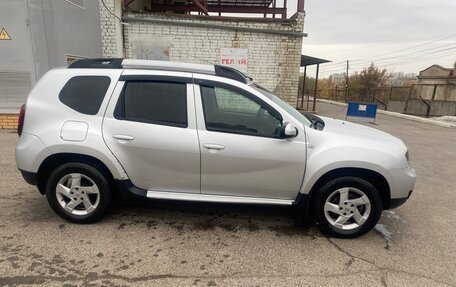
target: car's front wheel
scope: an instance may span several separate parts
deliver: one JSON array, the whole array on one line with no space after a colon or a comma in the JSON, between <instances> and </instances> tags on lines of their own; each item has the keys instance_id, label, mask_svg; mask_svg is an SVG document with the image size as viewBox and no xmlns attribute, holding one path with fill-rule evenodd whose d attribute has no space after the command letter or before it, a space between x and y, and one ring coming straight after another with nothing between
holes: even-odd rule
<instances>
[{"instance_id":1,"label":"car's front wheel","mask_svg":"<svg viewBox=\"0 0 456 287\"><path fill-rule=\"evenodd\" d=\"M341 177L333 180L324 185L320 190L317 195L314 202L314 212L317 223L322 231L327 235L344 238L353 238L364 234L371 230L377 223L381 215L382 209L382 202L377 190L372 184L363 179L355 177Z\"/></svg>"},{"instance_id":2,"label":"car's front wheel","mask_svg":"<svg viewBox=\"0 0 456 287\"><path fill-rule=\"evenodd\" d=\"M46 186L46 196L50 205L55 212L62 217L70 221L78 223L88 223L93 222L99 219L106 213L111 201L111 195L110 186L104 175L96 168L90 165L83 163L74 162L65 164L56 168L49 177Z\"/></svg>"}]
</instances>

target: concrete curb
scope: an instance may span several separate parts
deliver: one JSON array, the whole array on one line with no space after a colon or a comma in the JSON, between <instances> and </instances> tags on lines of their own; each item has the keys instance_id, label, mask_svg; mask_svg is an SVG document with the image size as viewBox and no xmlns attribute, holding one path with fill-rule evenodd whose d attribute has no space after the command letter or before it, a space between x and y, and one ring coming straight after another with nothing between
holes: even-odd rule
<instances>
[{"instance_id":1,"label":"concrete curb","mask_svg":"<svg viewBox=\"0 0 456 287\"><path fill-rule=\"evenodd\" d=\"M456 124L449 123L435 120L426 118L423 118L415 116L398 113L394 112L381 110L379 108L378 113L380 114L384 114L386 115L395 117L409 120L422 123L435 125L448 128L456 128ZM337 102L329 100L321 99L317 99L317 101L336 105L341 106L347 106L347 104L345 103Z\"/></svg>"}]
</instances>

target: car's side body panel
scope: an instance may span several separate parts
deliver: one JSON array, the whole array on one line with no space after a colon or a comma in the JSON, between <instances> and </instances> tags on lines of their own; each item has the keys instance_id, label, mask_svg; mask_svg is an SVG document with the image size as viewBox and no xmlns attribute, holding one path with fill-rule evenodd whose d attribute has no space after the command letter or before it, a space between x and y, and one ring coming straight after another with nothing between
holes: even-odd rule
<instances>
[{"instance_id":1,"label":"car's side body panel","mask_svg":"<svg viewBox=\"0 0 456 287\"><path fill-rule=\"evenodd\" d=\"M289 139L282 139L222 132L212 131L206 129L204 113L201 97L201 90L199 85L195 85L196 112L201 153L201 189L202 194L229 196L239 196L284 199L295 200L304 177L306 157L305 135L302 128L298 124L299 132L297 137ZM279 107L275 106L274 109L281 114L285 122L291 121L289 116ZM216 82L220 80L215 77L197 75L196 79L204 78ZM231 85L246 90L250 89L247 85L235 82ZM270 100L253 90L249 90L248 93L253 93L263 101ZM211 149L211 145L222 146L221 150ZM276 104L270 102L271 106Z\"/></svg>"},{"instance_id":2,"label":"car's side body panel","mask_svg":"<svg viewBox=\"0 0 456 287\"><path fill-rule=\"evenodd\" d=\"M309 140L307 166L306 175L300 193L307 194L311 191L314 185L322 176L331 171L342 168L358 168L376 172L384 177L388 183L390 188L392 198L406 197L409 192L414 187L410 183L415 181L415 173L409 172L406 178L392 176L391 170L405 170L410 168L405 158L406 149L390 145L372 140L368 135L366 138L360 137L356 138L349 135L344 135L327 131L320 131L307 128L307 133ZM401 185L401 181L406 181L405 185Z\"/></svg>"},{"instance_id":3,"label":"car's side body panel","mask_svg":"<svg viewBox=\"0 0 456 287\"><path fill-rule=\"evenodd\" d=\"M200 193L200 154L195 115L192 84L186 84L188 127L179 127L128 120L119 120L114 117L114 111L125 82L120 81L109 104L103 123L103 140L125 169L133 184L139 188L150 190L174 192ZM137 72L133 71L124 72L123 77L136 75L147 76L149 80L153 80L155 76L160 77L155 79L162 80L167 76L172 77L191 78L191 74L179 72L153 71L143 71ZM119 136L126 136L130 139L119 138Z\"/></svg>"},{"instance_id":4,"label":"car's side body panel","mask_svg":"<svg viewBox=\"0 0 456 287\"><path fill-rule=\"evenodd\" d=\"M26 111L23 130L23 134L30 134L38 137L49 154L66 153L71 153L87 155L98 159L106 165L114 177L120 179L125 179L127 176L122 167L106 146L102 140L101 127L104 113L112 93L123 70L105 70L72 69L54 69L45 74L36 85L28 97L26 105ZM97 76L101 75L110 77L111 81L103 101L97 114L93 115L86 115L78 112L59 102L59 94L62 88L70 78L82 75L90 76L93 75ZM86 135L84 139L79 141L67 140L61 137L62 129L67 121L75 121L84 123L88 126ZM37 159L34 164L27 164L23 161L18 161L18 168L27 171L36 173L41 163L41 159ZM34 149L30 148L26 151L22 150L16 150L19 159L23 153L32 156ZM27 140L26 137L20 137L18 147L23 146L23 142Z\"/></svg>"}]
</instances>

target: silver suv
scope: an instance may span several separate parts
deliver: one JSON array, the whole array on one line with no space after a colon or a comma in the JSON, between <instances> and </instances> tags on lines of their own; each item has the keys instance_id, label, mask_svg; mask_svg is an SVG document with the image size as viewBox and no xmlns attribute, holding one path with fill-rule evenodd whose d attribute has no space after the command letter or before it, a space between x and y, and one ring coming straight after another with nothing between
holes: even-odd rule
<instances>
[{"instance_id":1,"label":"silver suv","mask_svg":"<svg viewBox=\"0 0 456 287\"><path fill-rule=\"evenodd\" d=\"M415 182L415 171L409 166L407 149L402 141L390 135L371 128L339 120L302 114L240 72L229 67L154 61L118 59L87 59L78 61L67 68L54 69L45 74L34 87L21 111L18 131L20 138L16 148L16 163L26 182L37 186L57 214L70 221L81 223L93 222L101 218L107 211L114 193L126 191L138 198L250 204L298 205L301 211L314 220L326 234L342 237L354 237L366 233L376 225L383 209L393 208L405 202L412 192Z\"/></svg>"}]
</instances>

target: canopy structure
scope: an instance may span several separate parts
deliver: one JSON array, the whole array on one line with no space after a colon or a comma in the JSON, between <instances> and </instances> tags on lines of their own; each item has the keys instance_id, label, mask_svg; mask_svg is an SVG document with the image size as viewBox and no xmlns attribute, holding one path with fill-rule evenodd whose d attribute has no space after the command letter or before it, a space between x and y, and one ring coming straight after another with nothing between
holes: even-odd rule
<instances>
[{"instance_id":1,"label":"canopy structure","mask_svg":"<svg viewBox=\"0 0 456 287\"><path fill-rule=\"evenodd\" d=\"M165 12L169 11L177 13L184 13L197 12L204 15L209 15L210 12L214 12L221 16L221 13L237 13L260 14L264 15L264 17L271 14L274 19L278 14L283 18L287 18L287 0L280 1L280 7L276 0L185 0L177 2L171 1L159 1L155 0L145 1L143 0L143 3L149 2L151 4L144 7L144 11L151 12ZM304 11L304 0L298 0L298 11ZM137 0L124 0L124 6L126 7Z\"/></svg>"},{"instance_id":2,"label":"canopy structure","mask_svg":"<svg viewBox=\"0 0 456 287\"><path fill-rule=\"evenodd\" d=\"M306 78L307 74L307 66L317 65L316 72L316 77L313 96L313 104L312 111L316 111L317 88L318 86L319 68L320 64L331 62L331 61L305 55L301 55L301 67L304 67L304 74L301 94L300 105L299 104L299 96L298 94L298 99L297 108L303 109L305 89ZM310 96L308 94L307 99L307 103L306 110L310 110L309 109Z\"/></svg>"}]
</instances>

